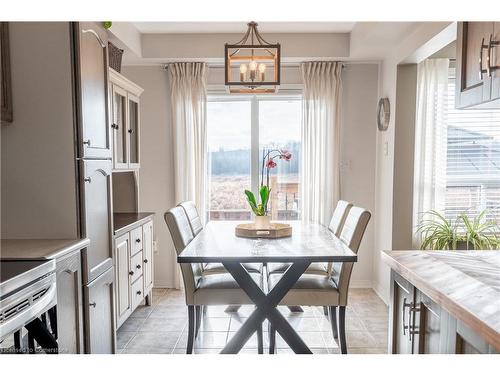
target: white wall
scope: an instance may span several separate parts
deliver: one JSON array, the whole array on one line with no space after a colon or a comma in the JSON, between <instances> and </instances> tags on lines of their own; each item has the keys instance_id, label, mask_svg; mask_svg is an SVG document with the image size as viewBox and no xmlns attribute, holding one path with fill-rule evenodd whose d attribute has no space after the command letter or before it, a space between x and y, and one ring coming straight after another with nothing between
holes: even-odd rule
<instances>
[{"instance_id":1,"label":"white wall","mask_svg":"<svg viewBox=\"0 0 500 375\"><path fill-rule=\"evenodd\" d=\"M368 226L358 253L358 261L354 268L351 283L352 287L372 287L372 270L374 239L375 205L376 128L376 110L378 90L378 64L350 64L345 67L342 74L343 88L341 116L342 120L341 126L341 198L368 209L372 214L372 218Z\"/></svg>"},{"instance_id":2,"label":"white wall","mask_svg":"<svg viewBox=\"0 0 500 375\"><path fill-rule=\"evenodd\" d=\"M72 97L70 36L69 23L56 23L15 22L9 24L12 80L13 112L14 121L10 124L1 126L1 148L2 238L77 238L78 225L74 141L73 106Z\"/></svg>"},{"instance_id":3,"label":"white wall","mask_svg":"<svg viewBox=\"0 0 500 375\"><path fill-rule=\"evenodd\" d=\"M139 175L139 211L156 212L154 220L155 239L157 243L158 252L154 254L155 265L154 282L155 287L175 287L175 267L176 263L175 252L169 233L163 218L163 214L176 204L174 196L174 174L171 119L170 114L170 94L166 71L160 66L142 66L140 67L123 67L122 72L125 76L144 88L144 92L141 96L141 126L140 149L141 167Z\"/></svg>"},{"instance_id":4,"label":"white wall","mask_svg":"<svg viewBox=\"0 0 500 375\"><path fill-rule=\"evenodd\" d=\"M173 180L174 174L170 111L170 95L166 72L159 66L128 66L123 68L122 73L145 90L141 98L141 161L139 201L141 211L152 211L156 213L155 222L155 236L159 252L155 254L155 286L171 287L175 286L175 252L167 229L163 219L163 213L175 205ZM375 115L376 111L378 66L374 64L348 64L343 72L342 129L341 159L348 167L343 169L341 180L342 197L366 208L374 214L375 172ZM372 272L372 253L374 234L372 221L369 226L361 247L359 261L354 269L352 286L367 287L371 286ZM296 67L284 69L284 82L295 84L300 82L300 76ZM222 78L221 69L210 69L209 82L214 85L220 84Z\"/></svg>"},{"instance_id":5,"label":"white wall","mask_svg":"<svg viewBox=\"0 0 500 375\"><path fill-rule=\"evenodd\" d=\"M379 74L379 97L388 97L391 103L392 111L391 118L388 130L384 132L377 132L376 181L376 203L375 210L377 214L375 220L375 244L373 258L373 288L387 303L389 295L389 280L390 276L389 267L381 261L381 251L392 250L392 226L393 218L392 211L393 197L394 145L396 124L394 110L396 106L397 74L398 64L408 62L417 62L435 52L451 42L447 29L451 22L434 22L421 24L410 35L394 44L393 48L383 60Z\"/></svg>"}]
</instances>

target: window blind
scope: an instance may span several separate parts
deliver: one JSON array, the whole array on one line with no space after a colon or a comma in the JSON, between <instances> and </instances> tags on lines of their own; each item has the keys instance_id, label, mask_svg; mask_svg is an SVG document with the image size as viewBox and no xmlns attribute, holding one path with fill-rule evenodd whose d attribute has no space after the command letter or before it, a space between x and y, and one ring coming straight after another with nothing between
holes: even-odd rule
<instances>
[{"instance_id":1,"label":"window blind","mask_svg":"<svg viewBox=\"0 0 500 375\"><path fill-rule=\"evenodd\" d=\"M469 109L465 110L455 109L455 68L450 66L449 73L447 103L443 116L442 126L446 126L446 133L447 145L445 211L445 217L454 221L458 214L463 213L473 216L485 209L488 210L488 219L494 220L500 225L500 110L488 109Z\"/></svg>"}]
</instances>

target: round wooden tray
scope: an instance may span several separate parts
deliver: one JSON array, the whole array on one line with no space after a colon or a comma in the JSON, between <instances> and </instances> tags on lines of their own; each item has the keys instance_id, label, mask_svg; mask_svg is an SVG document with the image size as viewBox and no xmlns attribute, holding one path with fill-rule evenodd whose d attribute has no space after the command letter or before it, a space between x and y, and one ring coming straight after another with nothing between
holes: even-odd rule
<instances>
[{"instance_id":1,"label":"round wooden tray","mask_svg":"<svg viewBox=\"0 0 500 375\"><path fill-rule=\"evenodd\" d=\"M292 234L292 228L289 224L279 223L271 223L270 228L268 229L259 229L255 228L254 223L246 223L242 224L238 224L235 228L235 235L239 237L252 238L277 238L290 237Z\"/></svg>"}]
</instances>

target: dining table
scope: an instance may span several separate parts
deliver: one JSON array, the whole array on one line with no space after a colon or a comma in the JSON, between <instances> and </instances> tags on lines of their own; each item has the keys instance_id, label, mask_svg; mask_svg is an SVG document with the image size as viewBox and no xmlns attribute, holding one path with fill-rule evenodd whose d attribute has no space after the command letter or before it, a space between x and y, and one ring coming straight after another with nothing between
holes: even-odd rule
<instances>
[{"instance_id":1,"label":"dining table","mask_svg":"<svg viewBox=\"0 0 500 375\"><path fill-rule=\"evenodd\" d=\"M266 318L295 353L306 354L313 353L290 324L277 308L280 302L312 263L319 262L328 262L337 263L357 261L357 255L325 226L314 223L305 223L298 221L284 221L292 226L292 235L284 238L245 238L235 236L235 226L243 222L237 221L209 221L199 234L190 242L177 258L178 263L221 263L255 305L254 310L220 352L226 354L238 353ZM265 284L262 286L255 282L243 265L245 263L286 263L290 265L279 281L270 291Z\"/></svg>"}]
</instances>

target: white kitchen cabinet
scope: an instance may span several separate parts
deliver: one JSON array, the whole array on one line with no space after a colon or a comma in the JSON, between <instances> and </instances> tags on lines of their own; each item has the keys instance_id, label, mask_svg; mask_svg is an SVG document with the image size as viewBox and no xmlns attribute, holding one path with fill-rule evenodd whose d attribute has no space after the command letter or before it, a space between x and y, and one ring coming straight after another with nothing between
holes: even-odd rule
<instances>
[{"instance_id":1,"label":"white kitchen cabinet","mask_svg":"<svg viewBox=\"0 0 500 375\"><path fill-rule=\"evenodd\" d=\"M130 223L124 227L115 230L114 250L115 268L115 294L116 316L117 328L121 326L137 307L144 301L146 305L151 305L151 295L153 284L153 225L152 216L146 216L146 217ZM117 215L123 217L136 215L137 214L116 214Z\"/></svg>"},{"instance_id":2,"label":"white kitchen cabinet","mask_svg":"<svg viewBox=\"0 0 500 375\"><path fill-rule=\"evenodd\" d=\"M140 99L143 89L119 73L110 68L109 73L111 88L110 92L111 114L111 129L113 133L113 150L114 170L134 170L139 169L140 165Z\"/></svg>"}]
</instances>

